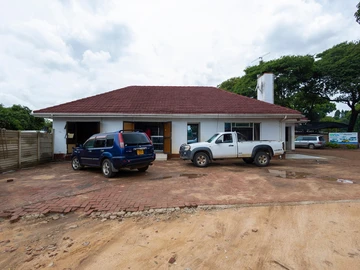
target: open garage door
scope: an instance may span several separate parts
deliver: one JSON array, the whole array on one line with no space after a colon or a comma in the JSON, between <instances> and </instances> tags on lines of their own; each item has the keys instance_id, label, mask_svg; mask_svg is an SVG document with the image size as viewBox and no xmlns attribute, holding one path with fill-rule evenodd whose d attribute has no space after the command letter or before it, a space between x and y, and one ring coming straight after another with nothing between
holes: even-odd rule
<instances>
[{"instance_id":1,"label":"open garage door","mask_svg":"<svg viewBox=\"0 0 360 270\"><path fill-rule=\"evenodd\" d=\"M123 122L123 130L126 131L133 131L135 130L135 126L134 122Z\"/></svg>"},{"instance_id":2,"label":"open garage door","mask_svg":"<svg viewBox=\"0 0 360 270\"><path fill-rule=\"evenodd\" d=\"M171 149L172 141L171 136L172 138L172 122L165 122L164 125L164 153L169 154L171 154Z\"/></svg>"}]
</instances>

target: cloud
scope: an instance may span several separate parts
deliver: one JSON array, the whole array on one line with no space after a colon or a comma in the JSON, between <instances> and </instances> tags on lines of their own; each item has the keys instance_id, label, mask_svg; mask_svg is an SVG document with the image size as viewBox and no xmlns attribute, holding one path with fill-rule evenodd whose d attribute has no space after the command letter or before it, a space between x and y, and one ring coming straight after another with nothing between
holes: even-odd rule
<instances>
[{"instance_id":1,"label":"cloud","mask_svg":"<svg viewBox=\"0 0 360 270\"><path fill-rule=\"evenodd\" d=\"M82 63L84 63L88 65L93 63L97 64L103 62L107 62L110 58L111 60L111 56L109 52L99 51L101 52L95 52L95 53L90 50L86 50L83 54L83 58Z\"/></svg>"},{"instance_id":2,"label":"cloud","mask_svg":"<svg viewBox=\"0 0 360 270\"><path fill-rule=\"evenodd\" d=\"M81 1L13 0L5 5L0 11L0 102L7 106L14 104L25 104L32 109L39 109L130 85L217 85L230 77L241 76L247 66L256 64L259 57L269 52L263 60L270 60L288 54L313 54L321 52L340 42L357 39L360 35L360 29L353 17L355 6L348 1L320 0L288 0L264 1L226 0L222 2L213 0L153 1Z\"/></svg>"}]
</instances>

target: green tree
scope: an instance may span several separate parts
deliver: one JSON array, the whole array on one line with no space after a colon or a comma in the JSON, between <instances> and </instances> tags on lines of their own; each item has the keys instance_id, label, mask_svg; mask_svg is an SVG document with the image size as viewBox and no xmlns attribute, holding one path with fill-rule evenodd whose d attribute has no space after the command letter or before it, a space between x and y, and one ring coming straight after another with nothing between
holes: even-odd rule
<instances>
[{"instance_id":1,"label":"green tree","mask_svg":"<svg viewBox=\"0 0 360 270\"><path fill-rule=\"evenodd\" d=\"M360 2L359 2L356 7L357 7L357 10L354 15L356 20L356 22L360 24Z\"/></svg>"},{"instance_id":2,"label":"green tree","mask_svg":"<svg viewBox=\"0 0 360 270\"><path fill-rule=\"evenodd\" d=\"M336 109L335 105L331 103L324 90L320 81L320 74L317 68L314 64L315 62L313 56L308 55L304 56L284 56L278 59L266 62L262 62L255 66L249 67L245 69L245 75L241 77L232 78L220 84L219 87L226 90L250 97L255 98L257 94L255 90L258 76L266 72L271 72L275 75L274 82L274 103L283 106L298 110L304 114L310 121L318 121L328 113Z\"/></svg>"},{"instance_id":3,"label":"green tree","mask_svg":"<svg viewBox=\"0 0 360 270\"><path fill-rule=\"evenodd\" d=\"M3 128L11 130L40 130L45 126L45 122L43 118L36 118L31 115L31 110L27 107L19 105L14 105L11 107L7 108L0 104L0 128Z\"/></svg>"},{"instance_id":4,"label":"green tree","mask_svg":"<svg viewBox=\"0 0 360 270\"><path fill-rule=\"evenodd\" d=\"M355 42L345 42L337 45L317 55L319 59L315 64L320 72L321 81L329 96L336 96L331 100L334 101L344 103L348 105L351 110L348 131L353 131L360 111L359 105L360 99L360 45L359 40Z\"/></svg>"}]
</instances>

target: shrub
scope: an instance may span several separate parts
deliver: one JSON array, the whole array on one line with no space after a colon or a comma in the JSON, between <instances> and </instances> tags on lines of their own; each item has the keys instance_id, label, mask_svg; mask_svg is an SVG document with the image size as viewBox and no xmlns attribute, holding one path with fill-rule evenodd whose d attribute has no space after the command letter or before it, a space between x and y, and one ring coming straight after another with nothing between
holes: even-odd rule
<instances>
[{"instance_id":1,"label":"shrub","mask_svg":"<svg viewBox=\"0 0 360 270\"><path fill-rule=\"evenodd\" d=\"M331 148L340 148L340 145L335 143L329 142L327 142L325 146Z\"/></svg>"},{"instance_id":2,"label":"shrub","mask_svg":"<svg viewBox=\"0 0 360 270\"><path fill-rule=\"evenodd\" d=\"M358 147L358 145L354 144L348 144L346 145L347 149L357 149Z\"/></svg>"}]
</instances>

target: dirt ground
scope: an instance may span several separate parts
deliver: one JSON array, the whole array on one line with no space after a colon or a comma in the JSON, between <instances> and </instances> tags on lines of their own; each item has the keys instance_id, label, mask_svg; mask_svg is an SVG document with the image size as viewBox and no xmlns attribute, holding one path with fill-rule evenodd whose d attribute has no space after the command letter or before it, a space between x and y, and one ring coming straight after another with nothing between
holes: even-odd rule
<instances>
[{"instance_id":1,"label":"dirt ground","mask_svg":"<svg viewBox=\"0 0 360 270\"><path fill-rule=\"evenodd\" d=\"M335 183L332 187L334 194L338 185L339 190L335 200L305 202L269 204L243 207L221 206L226 209L187 208L169 213L124 218L115 220L94 218L89 217L80 212L66 214L51 214L35 219L22 219L18 222L12 223L5 219L0 219L0 269L40 269L44 268L61 269L193 269L359 269L360 261L360 199L353 194L350 201L344 188L357 189L360 183L359 168L360 150L304 150L296 150L297 153L324 157L326 159L315 159L316 167L310 167L310 160L298 161L287 160L282 167L286 167L289 171L306 172L307 165L311 173L329 175L333 178L343 177L353 180L354 184ZM304 179L293 179L291 176L283 181L289 181L303 183ZM321 177L310 180L322 183ZM220 169L215 166L207 171L215 171ZM323 189L331 187L324 184ZM277 187L282 188L283 183Z\"/></svg>"}]
</instances>

